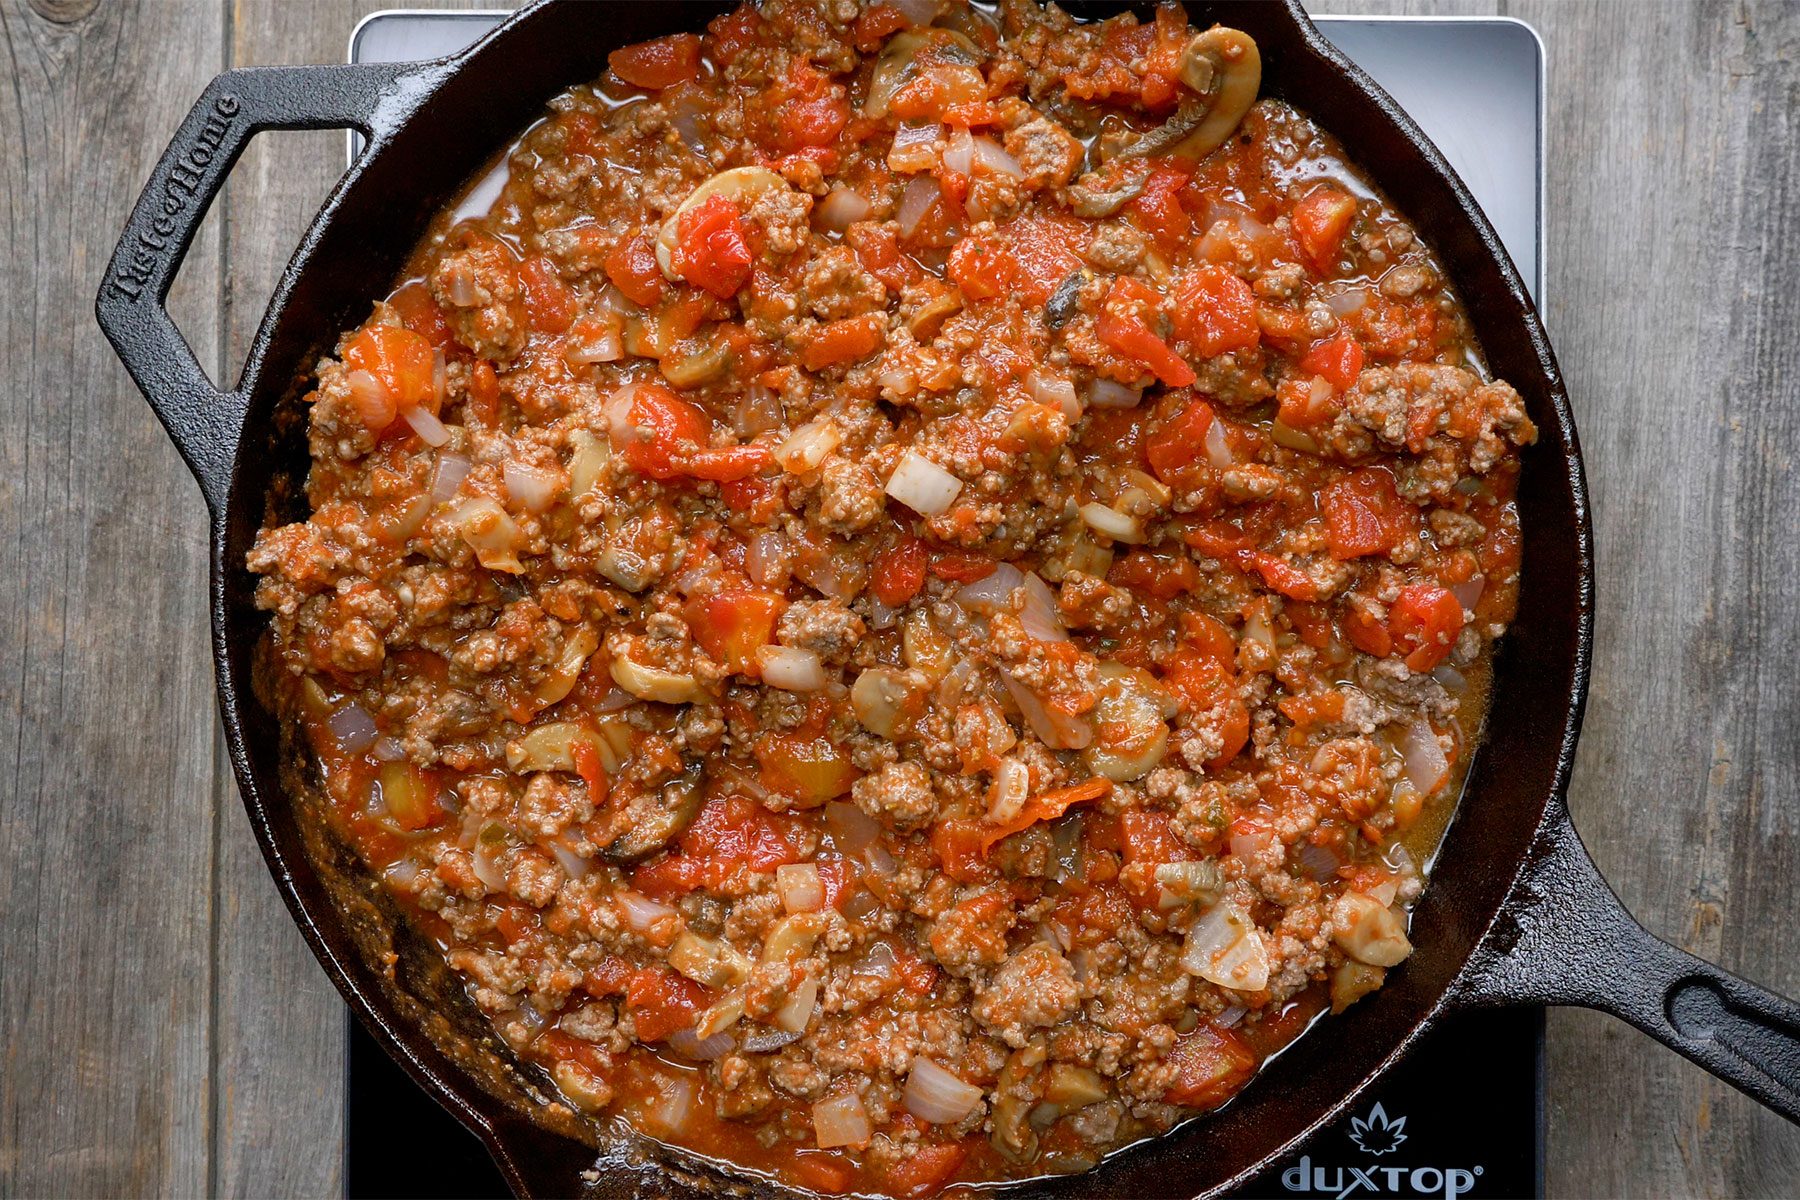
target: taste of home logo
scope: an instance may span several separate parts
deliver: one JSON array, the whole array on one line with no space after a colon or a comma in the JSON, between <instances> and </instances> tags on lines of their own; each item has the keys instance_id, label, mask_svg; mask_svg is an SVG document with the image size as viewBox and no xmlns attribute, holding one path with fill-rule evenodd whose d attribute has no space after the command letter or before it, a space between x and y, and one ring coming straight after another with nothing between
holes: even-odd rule
<instances>
[{"instance_id":1,"label":"taste of home logo","mask_svg":"<svg viewBox=\"0 0 1800 1200\"><path fill-rule=\"evenodd\" d=\"M1282 1172L1281 1183L1286 1191L1347 1200L1352 1197L1429 1197L1453 1200L1468 1195L1485 1169L1480 1165L1457 1167L1386 1165L1381 1164L1328 1166L1315 1164L1308 1154ZM1349 1139L1358 1150L1376 1158L1394 1152L1407 1140L1405 1115L1391 1118L1379 1102L1364 1116L1351 1119Z\"/></svg>"}]
</instances>

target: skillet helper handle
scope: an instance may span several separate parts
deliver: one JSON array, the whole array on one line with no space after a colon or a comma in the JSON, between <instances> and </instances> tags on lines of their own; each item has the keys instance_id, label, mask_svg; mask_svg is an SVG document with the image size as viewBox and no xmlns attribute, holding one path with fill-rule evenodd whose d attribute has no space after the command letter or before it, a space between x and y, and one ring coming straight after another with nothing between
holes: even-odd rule
<instances>
[{"instance_id":1,"label":"skillet helper handle","mask_svg":"<svg viewBox=\"0 0 1800 1200\"><path fill-rule=\"evenodd\" d=\"M410 67L405 64L237 68L215 78L195 104L154 169L131 214L100 287L95 309L99 324L199 482L211 511L221 512L248 403L243 390L221 390L211 380L167 312L166 297L202 221L248 141L261 131L353 127L373 137L384 97Z\"/></svg>"},{"instance_id":2,"label":"skillet helper handle","mask_svg":"<svg viewBox=\"0 0 1800 1200\"><path fill-rule=\"evenodd\" d=\"M1604 1011L1621 1018L1789 1120L1800 1125L1800 1004L1749 982L1653 936L1631 916L1601 876L1566 815L1547 823L1500 921L1483 945L1453 1000L1466 1007L1505 1004L1575 1005Z\"/></svg>"}]
</instances>

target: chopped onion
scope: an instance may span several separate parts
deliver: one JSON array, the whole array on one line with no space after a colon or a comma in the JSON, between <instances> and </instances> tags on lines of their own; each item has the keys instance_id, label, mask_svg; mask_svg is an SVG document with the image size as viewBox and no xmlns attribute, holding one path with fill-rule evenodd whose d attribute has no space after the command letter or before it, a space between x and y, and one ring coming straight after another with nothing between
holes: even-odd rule
<instances>
[{"instance_id":1,"label":"chopped onion","mask_svg":"<svg viewBox=\"0 0 1800 1200\"><path fill-rule=\"evenodd\" d=\"M405 756L404 746L398 739L384 736L376 740L371 750L371 755L379 761L388 762L397 761Z\"/></svg>"},{"instance_id":2,"label":"chopped onion","mask_svg":"<svg viewBox=\"0 0 1800 1200\"><path fill-rule=\"evenodd\" d=\"M783 864L776 869L776 886L785 910L789 914L815 912L822 908L825 902L825 894L822 877L817 865L812 863Z\"/></svg>"},{"instance_id":3,"label":"chopped onion","mask_svg":"<svg viewBox=\"0 0 1800 1200\"><path fill-rule=\"evenodd\" d=\"M817 691L826 684L826 676L819 655L812 650L771 644L757 648L756 657L763 682L770 686L796 692Z\"/></svg>"},{"instance_id":4,"label":"chopped onion","mask_svg":"<svg viewBox=\"0 0 1800 1200\"><path fill-rule=\"evenodd\" d=\"M1408 726L1403 737L1401 748L1404 761L1404 776L1422 796L1430 796L1442 786L1449 774L1449 764L1436 734L1427 720L1419 716Z\"/></svg>"},{"instance_id":5,"label":"chopped onion","mask_svg":"<svg viewBox=\"0 0 1800 1200\"><path fill-rule=\"evenodd\" d=\"M382 872L382 878L391 888L403 892L413 892L424 873L421 863L409 857L399 859Z\"/></svg>"},{"instance_id":6,"label":"chopped onion","mask_svg":"<svg viewBox=\"0 0 1800 1200\"><path fill-rule=\"evenodd\" d=\"M843 440L843 435L834 422L827 417L804 424L793 432L774 452L775 460L790 473L801 474L818 468L824 460Z\"/></svg>"},{"instance_id":7,"label":"chopped onion","mask_svg":"<svg viewBox=\"0 0 1800 1200\"><path fill-rule=\"evenodd\" d=\"M915 175L906 183L896 213L896 219L902 237L909 237L916 231L925 214L940 194L937 182L930 175Z\"/></svg>"},{"instance_id":8,"label":"chopped onion","mask_svg":"<svg viewBox=\"0 0 1800 1200\"><path fill-rule=\"evenodd\" d=\"M1367 289L1351 288L1326 297L1324 302L1334 315L1341 317L1353 315L1365 307L1368 299Z\"/></svg>"},{"instance_id":9,"label":"chopped onion","mask_svg":"<svg viewBox=\"0 0 1800 1200\"><path fill-rule=\"evenodd\" d=\"M759 434L778 428L783 422L784 414L779 394L757 381L750 385L734 410L733 417L734 429L742 438L749 439Z\"/></svg>"},{"instance_id":10,"label":"chopped onion","mask_svg":"<svg viewBox=\"0 0 1800 1200\"><path fill-rule=\"evenodd\" d=\"M1448 590L1457 600L1464 610L1471 613L1475 611L1485 590L1485 575L1475 574L1469 580L1449 586Z\"/></svg>"},{"instance_id":11,"label":"chopped onion","mask_svg":"<svg viewBox=\"0 0 1800 1200\"><path fill-rule=\"evenodd\" d=\"M1000 562L989 574L958 589L953 598L958 605L966 610L983 615L990 615L1009 606L1012 594L1024 583L1024 574L1012 563Z\"/></svg>"},{"instance_id":12,"label":"chopped onion","mask_svg":"<svg viewBox=\"0 0 1800 1200\"><path fill-rule=\"evenodd\" d=\"M677 915L677 911L672 907L629 890L620 890L614 894L613 899L626 926L638 935L648 935L661 923Z\"/></svg>"},{"instance_id":13,"label":"chopped onion","mask_svg":"<svg viewBox=\"0 0 1800 1200\"><path fill-rule=\"evenodd\" d=\"M1002 669L1000 675L1004 685L1035 734L1051 749L1083 749L1093 741L1093 732L1090 726L1080 718L1051 712L1035 694Z\"/></svg>"},{"instance_id":14,"label":"chopped onion","mask_svg":"<svg viewBox=\"0 0 1800 1200\"><path fill-rule=\"evenodd\" d=\"M1027 378L1027 388L1033 400L1058 409L1071 421L1079 419L1081 412L1081 405L1073 382L1067 379L1034 370Z\"/></svg>"},{"instance_id":15,"label":"chopped onion","mask_svg":"<svg viewBox=\"0 0 1800 1200\"><path fill-rule=\"evenodd\" d=\"M1454 667L1444 664L1435 669L1431 673L1432 677L1451 694L1459 696L1466 692L1468 685L1466 677Z\"/></svg>"},{"instance_id":16,"label":"chopped onion","mask_svg":"<svg viewBox=\"0 0 1800 1200\"><path fill-rule=\"evenodd\" d=\"M430 496L435 501L445 501L453 497L469 473L472 464L468 458L462 455L448 452L440 452L435 463L430 486Z\"/></svg>"},{"instance_id":17,"label":"chopped onion","mask_svg":"<svg viewBox=\"0 0 1800 1200\"><path fill-rule=\"evenodd\" d=\"M450 440L449 431L435 415L415 405L402 409L400 414L419 437L427 444L433 447L441 447Z\"/></svg>"},{"instance_id":18,"label":"chopped onion","mask_svg":"<svg viewBox=\"0 0 1800 1200\"><path fill-rule=\"evenodd\" d=\"M1239 1024L1249 1011L1243 1006L1234 1004L1222 1011L1212 1022L1216 1026L1222 1028L1232 1028Z\"/></svg>"},{"instance_id":19,"label":"chopped onion","mask_svg":"<svg viewBox=\"0 0 1800 1200\"><path fill-rule=\"evenodd\" d=\"M877 841L869 846L863 856L872 874L885 877L893 874L897 869L898 864L891 854L881 842Z\"/></svg>"},{"instance_id":20,"label":"chopped onion","mask_svg":"<svg viewBox=\"0 0 1800 1200\"><path fill-rule=\"evenodd\" d=\"M660 1099L647 1115L652 1126L666 1134L676 1134L686 1131L693 1113L696 1089L695 1080L686 1073L676 1075L664 1075L659 1082L661 1094Z\"/></svg>"},{"instance_id":21,"label":"chopped onion","mask_svg":"<svg viewBox=\"0 0 1800 1200\"><path fill-rule=\"evenodd\" d=\"M1183 969L1222 987L1245 992L1261 991L1267 985L1269 972L1268 956L1260 930L1234 902L1226 901L1212 906L1189 930L1182 959Z\"/></svg>"},{"instance_id":22,"label":"chopped onion","mask_svg":"<svg viewBox=\"0 0 1800 1200\"><path fill-rule=\"evenodd\" d=\"M764 1030L745 1035L740 1047L744 1053L768 1053L782 1048L798 1040L803 1036L803 1032L783 1030Z\"/></svg>"},{"instance_id":23,"label":"chopped onion","mask_svg":"<svg viewBox=\"0 0 1800 1200\"><path fill-rule=\"evenodd\" d=\"M876 941L864 957L854 968L854 973L880 979L891 979L895 976L898 964L892 945L885 941Z\"/></svg>"},{"instance_id":24,"label":"chopped onion","mask_svg":"<svg viewBox=\"0 0 1800 1200\"><path fill-rule=\"evenodd\" d=\"M942 164L948 171L967 176L973 168L975 152L975 140L967 129L958 128L951 136L942 157Z\"/></svg>"},{"instance_id":25,"label":"chopped onion","mask_svg":"<svg viewBox=\"0 0 1800 1200\"><path fill-rule=\"evenodd\" d=\"M568 339L563 355L565 361L577 365L616 362L624 356L620 327L612 322L587 322L578 327L581 333Z\"/></svg>"},{"instance_id":26,"label":"chopped onion","mask_svg":"<svg viewBox=\"0 0 1800 1200\"><path fill-rule=\"evenodd\" d=\"M814 211L821 224L830 231L841 234L852 224L867 217L872 207L868 199L851 188L839 186L831 190Z\"/></svg>"},{"instance_id":27,"label":"chopped onion","mask_svg":"<svg viewBox=\"0 0 1800 1200\"><path fill-rule=\"evenodd\" d=\"M933 122L915 124L902 122L896 130L887 158L888 168L896 173L913 174L930 170L938 158L937 144L943 137L943 126Z\"/></svg>"},{"instance_id":28,"label":"chopped onion","mask_svg":"<svg viewBox=\"0 0 1800 1200\"><path fill-rule=\"evenodd\" d=\"M790 565L786 539L781 533L773 531L762 531L752 538L747 548L745 566L746 572L753 582L765 587L785 584L790 569Z\"/></svg>"},{"instance_id":29,"label":"chopped onion","mask_svg":"<svg viewBox=\"0 0 1800 1200\"><path fill-rule=\"evenodd\" d=\"M1001 759L996 765L988 798L988 817L994 823L1004 825L1015 818L1028 798L1030 789L1030 772L1025 763L1017 758L1007 757Z\"/></svg>"},{"instance_id":30,"label":"chopped onion","mask_svg":"<svg viewBox=\"0 0 1800 1200\"><path fill-rule=\"evenodd\" d=\"M1233 833L1229 840L1230 853L1240 860L1247 862L1263 856L1274 843L1273 835L1265 830L1252 829Z\"/></svg>"},{"instance_id":31,"label":"chopped onion","mask_svg":"<svg viewBox=\"0 0 1800 1200\"><path fill-rule=\"evenodd\" d=\"M1210 422L1203 441L1205 453L1210 464L1219 469L1225 469L1235 465L1235 458L1230 447L1223 422L1215 419Z\"/></svg>"},{"instance_id":32,"label":"chopped onion","mask_svg":"<svg viewBox=\"0 0 1800 1200\"><path fill-rule=\"evenodd\" d=\"M860 1096L853 1093L815 1102L812 1109L817 1145L823 1149L845 1146L864 1146L870 1140L873 1130Z\"/></svg>"},{"instance_id":33,"label":"chopped onion","mask_svg":"<svg viewBox=\"0 0 1800 1200\"><path fill-rule=\"evenodd\" d=\"M447 392L448 382L447 374L448 370L447 359L443 347L439 346L433 351L433 397L440 409Z\"/></svg>"},{"instance_id":34,"label":"chopped onion","mask_svg":"<svg viewBox=\"0 0 1800 1200\"><path fill-rule=\"evenodd\" d=\"M1144 530L1139 520L1095 501L1081 505L1079 512L1084 522L1096 531L1116 541L1136 544L1144 541Z\"/></svg>"},{"instance_id":35,"label":"chopped onion","mask_svg":"<svg viewBox=\"0 0 1800 1200\"><path fill-rule=\"evenodd\" d=\"M1300 873L1316 882L1322 883L1335 878L1342 863L1337 854L1330 848L1309 841L1301 847L1297 854Z\"/></svg>"},{"instance_id":36,"label":"chopped onion","mask_svg":"<svg viewBox=\"0 0 1800 1200\"><path fill-rule=\"evenodd\" d=\"M615 682L594 706L592 710L600 714L620 711L639 702L638 698L618 686Z\"/></svg>"},{"instance_id":37,"label":"chopped onion","mask_svg":"<svg viewBox=\"0 0 1800 1200\"><path fill-rule=\"evenodd\" d=\"M365 425L378 432L377 424L385 425L378 415L373 422L370 417L381 413L390 421L394 413L394 402L387 387L379 378L368 371L359 369L347 372L345 381L354 402L356 410Z\"/></svg>"},{"instance_id":38,"label":"chopped onion","mask_svg":"<svg viewBox=\"0 0 1800 1200\"><path fill-rule=\"evenodd\" d=\"M884 604L878 599L871 596L869 600L870 614L866 623L869 629L878 631L892 628L897 624L900 610Z\"/></svg>"},{"instance_id":39,"label":"chopped onion","mask_svg":"<svg viewBox=\"0 0 1800 1200\"><path fill-rule=\"evenodd\" d=\"M678 1053L695 1061L708 1062L721 1058L735 1047L735 1038L729 1031L722 1031L704 1039L698 1037L694 1029L690 1028L672 1033L667 1040L669 1046Z\"/></svg>"},{"instance_id":40,"label":"chopped onion","mask_svg":"<svg viewBox=\"0 0 1800 1200\"><path fill-rule=\"evenodd\" d=\"M783 1030L794 1033L804 1033L816 1006L819 987L818 979L810 974L793 992L776 1014L774 1021Z\"/></svg>"},{"instance_id":41,"label":"chopped onion","mask_svg":"<svg viewBox=\"0 0 1800 1200\"><path fill-rule=\"evenodd\" d=\"M977 161L993 174L1004 175L1015 179L1023 177L1023 170L1019 162L998 143L989 137L982 136L973 138L973 146Z\"/></svg>"},{"instance_id":42,"label":"chopped onion","mask_svg":"<svg viewBox=\"0 0 1800 1200\"><path fill-rule=\"evenodd\" d=\"M503 473L504 482L509 496L533 512L542 512L553 500L560 481L556 472L530 466L516 460L506 462Z\"/></svg>"},{"instance_id":43,"label":"chopped onion","mask_svg":"<svg viewBox=\"0 0 1800 1200\"><path fill-rule=\"evenodd\" d=\"M1056 602L1048 587L1036 572L1025 574L1023 581L1024 603L1018 617L1027 633L1041 641L1059 642L1068 641L1068 636L1057 613Z\"/></svg>"},{"instance_id":44,"label":"chopped onion","mask_svg":"<svg viewBox=\"0 0 1800 1200\"><path fill-rule=\"evenodd\" d=\"M963 487L963 482L950 472L914 450L908 449L902 455L885 488L887 494L923 516L936 516L948 510Z\"/></svg>"},{"instance_id":45,"label":"chopped onion","mask_svg":"<svg viewBox=\"0 0 1800 1200\"><path fill-rule=\"evenodd\" d=\"M1089 388L1089 402L1096 407L1107 408L1126 408L1135 407L1141 400L1143 391L1141 387L1128 386L1106 378L1096 377Z\"/></svg>"},{"instance_id":46,"label":"chopped onion","mask_svg":"<svg viewBox=\"0 0 1800 1200\"><path fill-rule=\"evenodd\" d=\"M343 706L327 718L326 725L344 752L352 754L360 754L374 744L380 734L373 719L364 708L354 701Z\"/></svg>"},{"instance_id":47,"label":"chopped onion","mask_svg":"<svg viewBox=\"0 0 1800 1200\"><path fill-rule=\"evenodd\" d=\"M824 807L824 819L836 850L847 857L858 857L880 838L881 827L875 820L854 804L846 801L831 801Z\"/></svg>"},{"instance_id":48,"label":"chopped onion","mask_svg":"<svg viewBox=\"0 0 1800 1200\"><path fill-rule=\"evenodd\" d=\"M473 275L467 270L449 271L448 293L451 303L457 307L473 307L478 301Z\"/></svg>"},{"instance_id":49,"label":"chopped onion","mask_svg":"<svg viewBox=\"0 0 1800 1200\"><path fill-rule=\"evenodd\" d=\"M505 890L505 876L496 857L497 845L479 838L471 855L471 865L474 875L491 894Z\"/></svg>"},{"instance_id":50,"label":"chopped onion","mask_svg":"<svg viewBox=\"0 0 1800 1200\"><path fill-rule=\"evenodd\" d=\"M953 1124L968 1115L984 1096L982 1089L966 1082L934 1061L921 1055L913 1058L903 1096L903 1102L908 1111L921 1120L934 1124Z\"/></svg>"},{"instance_id":51,"label":"chopped onion","mask_svg":"<svg viewBox=\"0 0 1800 1200\"><path fill-rule=\"evenodd\" d=\"M553 841L548 843L549 850L572 880L583 880L591 869L588 861L559 843Z\"/></svg>"}]
</instances>

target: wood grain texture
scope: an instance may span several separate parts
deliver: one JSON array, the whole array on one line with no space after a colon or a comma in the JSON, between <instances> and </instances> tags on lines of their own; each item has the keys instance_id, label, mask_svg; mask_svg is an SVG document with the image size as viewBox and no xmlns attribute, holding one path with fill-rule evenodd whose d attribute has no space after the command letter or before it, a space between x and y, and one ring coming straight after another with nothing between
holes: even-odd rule
<instances>
[{"instance_id":1,"label":"wood grain texture","mask_svg":"<svg viewBox=\"0 0 1800 1200\"><path fill-rule=\"evenodd\" d=\"M158 0L135 6L72 0L0 0L0 37L12 86L0 94L0 137L10 164L0 224L0 541L10 558L0 584L0 980L0 1194L327 1195L341 1192L342 1006L295 933L255 850L217 735L205 627L205 515L194 486L87 315L98 273L149 166L208 77L231 64L340 61L349 27L380 0L315 0L305 5ZM1602 616L1592 698L1572 799L1583 834L1625 903L1655 932L1787 994L1800 994L1800 932L1792 918L1800 872L1800 689L1790 665L1800 658L1800 481L1800 295L1789 278L1800 257L1800 4L1601 3L1570 0L1331 0L1317 12L1508 13L1533 22L1550 52L1549 323L1576 401L1596 500ZM1784 1195L1800 1177L1800 1133L1622 1025L1590 1013L1554 1013L1549 1028L1552 1196ZM343 162L339 134L259 137L237 169L175 288L176 317L217 379L233 379L275 277Z\"/></svg>"}]
</instances>

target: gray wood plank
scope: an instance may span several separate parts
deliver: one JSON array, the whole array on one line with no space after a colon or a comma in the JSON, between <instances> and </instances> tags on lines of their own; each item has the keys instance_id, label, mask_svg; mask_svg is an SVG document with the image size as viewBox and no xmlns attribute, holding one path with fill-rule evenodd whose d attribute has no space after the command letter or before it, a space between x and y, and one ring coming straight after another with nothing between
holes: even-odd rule
<instances>
[{"instance_id":1,"label":"gray wood plank","mask_svg":"<svg viewBox=\"0 0 1800 1200\"><path fill-rule=\"evenodd\" d=\"M218 5L123 5L11 0L0 7L8 86L0 96L0 143L7 147L8 202L0 210L0 346L0 542L7 559L0 583L0 743L7 758L0 810L0 1194L190 1196L206 1191L210 1161L207 1088L212 1030L211 975L213 697L204 604L205 522L198 491L89 316L100 273L132 200L168 136L217 65L223 35ZM175 289L173 308L204 362L215 353L220 246L211 232L199 240Z\"/></svg>"},{"instance_id":2,"label":"gray wood plank","mask_svg":"<svg viewBox=\"0 0 1800 1200\"><path fill-rule=\"evenodd\" d=\"M222 816L218 849L219 928L217 933L218 1009L215 1194L237 1196L342 1194L345 1006L296 931L268 875L242 811L228 764L220 755L214 786ZM341 131L265 135L254 140L226 186L226 284L221 312L225 362L234 376L290 253L344 167L345 143ZM375 0L319 0L306 4L235 5L228 35L232 66L342 61L350 32L362 15L389 6Z\"/></svg>"},{"instance_id":3,"label":"gray wood plank","mask_svg":"<svg viewBox=\"0 0 1800 1200\"><path fill-rule=\"evenodd\" d=\"M1627 20L1617 4L1525 1L1508 7L1540 28L1550 52L1550 324L1581 420L1598 525L1600 618L1592 698L1571 798L1577 821L1600 866L1629 907L1655 933L1789 995L1800 994L1800 933L1792 919L1800 862L1799 695L1791 669L1800 656L1800 609L1793 604L1800 491L1791 463L1800 435L1800 305L1790 275L1800 256L1800 175L1794 150L1800 106L1800 7L1785 3L1632 5ZM1800 1131L1621 1025L1589 1013L1553 1013L1550 1045L1550 1178L1556 1195L1790 1195L1800 1172Z\"/></svg>"}]
</instances>

